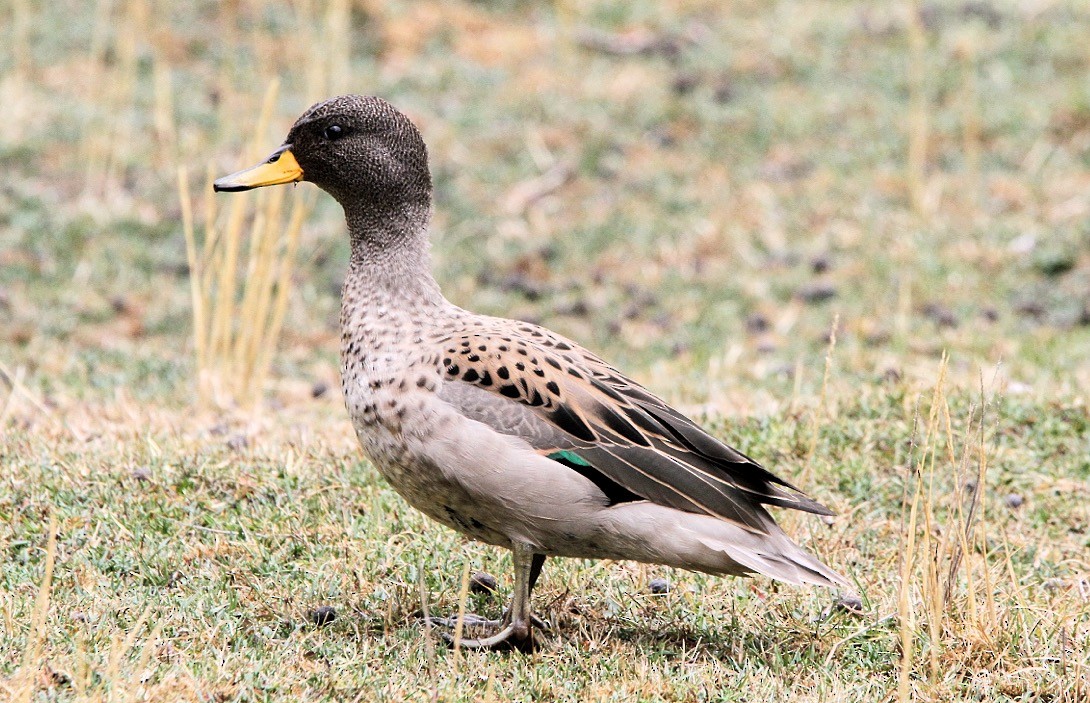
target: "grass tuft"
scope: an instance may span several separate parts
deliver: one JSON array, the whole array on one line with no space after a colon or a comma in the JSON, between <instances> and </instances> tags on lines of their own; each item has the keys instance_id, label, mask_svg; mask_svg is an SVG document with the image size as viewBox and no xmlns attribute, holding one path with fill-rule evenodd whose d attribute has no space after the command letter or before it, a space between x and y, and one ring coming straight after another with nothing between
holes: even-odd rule
<instances>
[{"instance_id":1,"label":"grass tuft","mask_svg":"<svg viewBox=\"0 0 1090 703\"><path fill-rule=\"evenodd\" d=\"M205 205L202 242L197 242L188 172L184 166L178 170L179 193L190 274L195 351L200 397L222 406L237 404L252 407L260 403L287 308L302 225L314 199L299 196L284 187L258 191L251 211L248 197L233 197L223 226L218 223L216 201L209 177L204 188ZM250 159L261 150L279 85L274 81L267 89ZM248 255L243 260L242 247L246 231L249 235ZM290 200L290 214L285 215L284 200Z\"/></svg>"}]
</instances>

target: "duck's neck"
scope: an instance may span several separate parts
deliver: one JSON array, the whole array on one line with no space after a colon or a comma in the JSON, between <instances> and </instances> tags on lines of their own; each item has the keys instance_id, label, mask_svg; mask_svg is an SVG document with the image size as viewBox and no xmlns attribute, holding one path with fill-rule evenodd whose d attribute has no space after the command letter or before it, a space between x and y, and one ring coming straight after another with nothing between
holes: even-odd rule
<instances>
[{"instance_id":1,"label":"duck's neck","mask_svg":"<svg viewBox=\"0 0 1090 703\"><path fill-rule=\"evenodd\" d=\"M350 294L365 306L378 304L408 307L406 313L446 303L430 270L428 227L431 207L425 203L401 203L395 206L379 207L359 206L345 209L351 244L351 257L345 285L346 303Z\"/></svg>"}]
</instances>

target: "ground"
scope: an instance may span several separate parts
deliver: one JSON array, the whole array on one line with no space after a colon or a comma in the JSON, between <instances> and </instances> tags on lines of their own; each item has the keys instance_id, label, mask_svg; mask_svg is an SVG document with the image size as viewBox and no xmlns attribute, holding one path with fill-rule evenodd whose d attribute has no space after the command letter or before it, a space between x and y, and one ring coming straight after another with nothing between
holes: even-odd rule
<instances>
[{"instance_id":1,"label":"ground","mask_svg":"<svg viewBox=\"0 0 1090 703\"><path fill-rule=\"evenodd\" d=\"M1 57L0 325L0 693L15 700L515 700L1090 701L1090 109L1090 13L1081 2L799 3L687 0L576 3L335 1L308 3L19 2L2 9L9 52ZM552 627L533 656L451 651L416 626L420 611L499 613L510 584L509 557L433 524L407 507L357 451L337 388L337 301L348 250L338 209L309 185L213 200L206 174L223 175L276 148L295 116L317 98L346 91L382 94L416 120L429 144L437 197L433 231L436 276L451 300L478 311L537 321L585 344L838 512L831 521L777 511L787 531L858 586L859 609L824 590L781 587L765 579L724 579L628 563L550 560L533 601ZM465 593L464 578L479 569L498 576L500 594ZM201 248L212 230L224 238L211 256ZM289 207L301 207L297 238L287 223ZM668 593L651 593L653 578L668 579ZM224 264L231 240L240 258Z\"/></svg>"}]
</instances>

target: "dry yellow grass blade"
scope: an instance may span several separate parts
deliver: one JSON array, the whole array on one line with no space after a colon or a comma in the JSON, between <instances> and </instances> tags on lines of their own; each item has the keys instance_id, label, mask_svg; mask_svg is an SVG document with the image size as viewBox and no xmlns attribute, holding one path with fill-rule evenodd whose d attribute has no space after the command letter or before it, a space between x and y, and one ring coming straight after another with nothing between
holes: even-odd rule
<instances>
[{"instance_id":1,"label":"dry yellow grass blade","mask_svg":"<svg viewBox=\"0 0 1090 703\"><path fill-rule=\"evenodd\" d=\"M912 700L923 690L939 691L950 685L949 668L967 660L983 670L1004 672L1004 686L1012 691L1037 690L1019 678L1042 665L1032 657L1013 655L1008 641L1014 632L1031 639L1056 627L1064 638L1068 627L1079 630L1087 612L1076 597L1054 602L1046 609L1035 603L1032 587L1014 564L1019 552L1028 548L1018 536L987 522L984 500L989 493L986 481L989 464L986 423L993 401L981 381L979 402L971 405L960 428L953 420L947 386L947 360L944 355L932 392L925 426L920 431L921 441L912 448L911 471L905 484L899 546L901 562L897 601L900 654L896 699L903 701ZM1071 692L1055 687L1045 689L1068 701L1081 685L1076 662Z\"/></svg>"},{"instance_id":2,"label":"dry yellow grass blade","mask_svg":"<svg viewBox=\"0 0 1090 703\"><path fill-rule=\"evenodd\" d=\"M256 192L255 197L244 194L232 196L224 225L219 224L216 202L211 187L211 168L203 192L203 238L200 242L186 168L179 168L179 192L190 276L190 289L193 312L193 339L200 399L221 406L235 405L253 408L259 405L287 308L301 229L314 200L284 188L272 188ZM247 162L255 160L268 145L266 136L278 93L278 82L273 80L266 91ZM291 199L290 209L285 207L285 199Z\"/></svg>"}]
</instances>

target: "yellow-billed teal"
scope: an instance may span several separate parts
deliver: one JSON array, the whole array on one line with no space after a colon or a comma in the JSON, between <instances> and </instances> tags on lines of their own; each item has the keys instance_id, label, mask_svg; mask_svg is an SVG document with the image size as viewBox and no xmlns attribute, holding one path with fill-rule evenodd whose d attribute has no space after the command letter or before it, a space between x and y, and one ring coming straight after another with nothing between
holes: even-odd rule
<instances>
[{"instance_id":1,"label":"yellow-billed teal","mask_svg":"<svg viewBox=\"0 0 1090 703\"><path fill-rule=\"evenodd\" d=\"M773 505L825 515L828 510L738 451L721 442L647 390L578 344L533 324L475 314L447 302L429 270L428 235L432 190L426 147L418 130L401 112L377 97L341 96L313 105L292 127L284 144L261 164L215 181L216 191L233 191L299 181L312 181L343 205L351 243L349 270L342 291L341 329L342 389L349 414L366 455L401 496L431 518L479 540L512 550L515 575L513 602L494 635L461 642L466 647L531 646L530 594L547 556L633 560L717 574L763 574L789 583L847 587L847 581L793 543L762 506Z\"/></svg>"}]
</instances>

